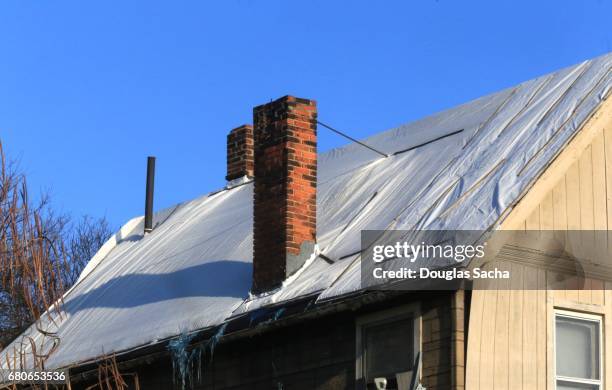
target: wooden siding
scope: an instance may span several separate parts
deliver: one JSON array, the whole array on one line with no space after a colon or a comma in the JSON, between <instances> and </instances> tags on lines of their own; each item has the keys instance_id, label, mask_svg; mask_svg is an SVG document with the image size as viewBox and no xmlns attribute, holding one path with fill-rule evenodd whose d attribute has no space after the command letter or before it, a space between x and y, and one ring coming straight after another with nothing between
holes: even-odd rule
<instances>
[{"instance_id":1,"label":"wooden siding","mask_svg":"<svg viewBox=\"0 0 612 390\"><path fill-rule=\"evenodd\" d=\"M559 308L596 313L604 317L604 365L605 388L612 388L612 285L601 288L604 282L597 280L586 280L596 289L576 290L559 290L545 289L557 280L555 272L522 264L506 264L514 274L523 276L514 279L512 289L486 290L473 291L472 295L467 345L466 390L515 389L553 389L554 353L552 339L554 309ZM599 111L561 154L506 219L501 229L516 230L612 230L612 99L608 99ZM566 287L572 288L572 280L565 280Z\"/></svg>"},{"instance_id":2,"label":"wooden siding","mask_svg":"<svg viewBox=\"0 0 612 390\"><path fill-rule=\"evenodd\" d=\"M231 340L224 340L215 348L213 360L208 356L201 368L202 381L194 386L194 390L265 390L282 388L289 390L318 390L363 389L363 384L356 380L356 320L366 316L403 306L419 303L421 318L422 384L429 390L464 390L464 294L447 291L426 291L422 292L409 292L387 300L360 307L355 303L344 312L308 319L304 319L281 326L264 327L260 333ZM174 381L172 364L168 353L155 357L144 357L138 362L118 362L121 373L136 373L142 390L180 389ZM85 390L98 381L95 375L72 383L72 390ZM126 390L136 390L131 376Z\"/></svg>"}]
</instances>

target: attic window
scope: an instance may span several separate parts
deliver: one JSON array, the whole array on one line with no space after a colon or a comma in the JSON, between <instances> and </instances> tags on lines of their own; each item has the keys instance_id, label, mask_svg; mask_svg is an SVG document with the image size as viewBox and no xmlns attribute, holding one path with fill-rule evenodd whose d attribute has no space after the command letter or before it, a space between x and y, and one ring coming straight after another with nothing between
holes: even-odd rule
<instances>
[{"instance_id":1,"label":"attic window","mask_svg":"<svg viewBox=\"0 0 612 390\"><path fill-rule=\"evenodd\" d=\"M567 311L557 310L555 314L555 333L556 365L555 369L556 377L556 389L562 390L569 389L583 389L596 390L603 389L602 378L602 348L601 343L602 337L601 316L591 315Z\"/></svg>"},{"instance_id":2,"label":"attic window","mask_svg":"<svg viewBox=\"0 0 612 390\"><path fill-rule=\"evenodd\" d=\"M415 366L415 359L420 348L420 319L416 306L405 306L394 310L377 313L360 318L357 322L357 349L356 353L357 359L356 365L357 379L360 389L377 389L374 382L375 378L385 378L387 382L386 389L405 389L411 381Z\"/></svg>"}]
</instances>

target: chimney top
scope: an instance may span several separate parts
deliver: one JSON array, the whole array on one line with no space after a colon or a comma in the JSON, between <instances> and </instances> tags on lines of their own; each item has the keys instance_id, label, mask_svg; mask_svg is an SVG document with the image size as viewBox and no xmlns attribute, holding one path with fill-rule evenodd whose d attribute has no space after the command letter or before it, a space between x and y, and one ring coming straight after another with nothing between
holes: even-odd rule
<instances>
[{"instance_id":1,"label":"chimney top","mask_svg":"<svg viewBox=\"0 0 612 390\"><path fill-rule=\"evenodd\" d=\"M254 219L253 292L258 293L271 290L281 285L285 279L299 269L313 253L316 240L316 202L317 140L316 135L317 117L316 102L291 96L286 96L274 101L254 108L254 137L255 141L254 162Z\"/></svg>"},{"instance_id":2,"label":"chimney top","mask_svg":"<svg viewBox=\"0 0 612 390\"><path fill-rule=\"evenodd\" d=\"M251 125L245 124L230 131L227 137L227 171L226 180L231 181L245 176L249 178L253 178L254 168L254 151L253 128Z\"/></svg>"}]
</instances>

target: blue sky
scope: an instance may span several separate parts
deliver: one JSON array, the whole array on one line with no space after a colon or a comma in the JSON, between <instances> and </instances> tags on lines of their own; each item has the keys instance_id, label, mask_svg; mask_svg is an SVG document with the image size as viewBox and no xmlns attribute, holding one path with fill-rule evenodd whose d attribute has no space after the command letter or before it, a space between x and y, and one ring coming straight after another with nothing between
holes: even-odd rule
<instances>
[{"instance_id":1,"label":"blue sky","mask_svg":"<svg viewBox=\"0 0 612 390\"><path fill-rule=\"evenodd\" d=\"M612 0L552 1L462 1L440 0L367 2L363 1L175 1L171 2L141 1L15 1L0 3L0 137L10 158L18 158L33 191L50 190L57 208L75 215L106 216L114 227L143 212L146 155L157 155L156 209L198 196L225 185L225 135L234 126L251 122L252 107L287 94L318 100L319 118L357 137L364 137L612 50ZM319 129L319 151L323 151L346 142L325 129Z\"/></svg>"}]
</instances>

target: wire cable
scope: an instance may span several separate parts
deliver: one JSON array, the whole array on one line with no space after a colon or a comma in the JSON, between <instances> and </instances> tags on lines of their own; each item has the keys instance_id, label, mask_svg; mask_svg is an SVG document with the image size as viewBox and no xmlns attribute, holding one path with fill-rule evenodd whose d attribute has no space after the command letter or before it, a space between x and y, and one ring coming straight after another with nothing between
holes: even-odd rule
<instances>
[{"instance_id":1,"label":"wire cable","mask_svg":"<svg viewBox=\"0 0 612 390\"><path fill-rule=\"evenodd\" d=\"M344 137L370 150L381 155L385 158L391 156L388 154L380 151L356 139L351 137L348 135L332 127L317 120L317 123L322 126L330 130L335 133Z\"/></svg>"}]
</instances>

